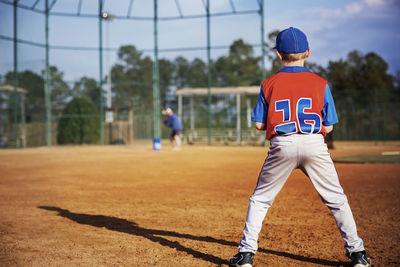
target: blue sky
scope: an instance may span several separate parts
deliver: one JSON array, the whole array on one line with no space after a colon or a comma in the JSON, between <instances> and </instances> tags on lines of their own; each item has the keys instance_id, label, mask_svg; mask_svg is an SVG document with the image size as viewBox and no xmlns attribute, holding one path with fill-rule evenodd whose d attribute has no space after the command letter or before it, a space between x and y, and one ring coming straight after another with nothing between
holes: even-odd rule
<instances>
[{"instance_id":1,"label":"blue sky","mask_svg":"<svg viewBox=\"0 0 400 267\"><path fill-rule=\"evenodd\" d=\"M281 30L290 26L298 27L307 34L312 51L310 61L326 66L329 61L347 57L347 53L355 49L364 53L377 52L389 65L389 71L393 74L400 70L400 0L287 0L273 1L265 0L265 33L278 29ZM93 18L50 16L50 45L92 47L98 46L98 20ZM213 46L229 46L234 40L241 39L250 44L260 44L260 16L254 13L243 15L211 17L211 41ZM159 21L159 49L206 46L206 18L203 18L168 20ZM139 49L153 49L153 20L137 20L115 19L109 23L103 23L104 46L115 48L128 44L133 44ZM99 73L98 51L84 51L51 49L50 54L50 63L57 66L64 74L65 79L69 81L77 80L84 75L98 79ZM20 39L44 44L44 15L18 8L18 34ZM37 72L44 68L45 52L43 48L20 44L18 49L19 53L19 70L30 69ZM0 0L0 36L13 37L13 7L5 3L13 0ZM13 43L0 38L0 74L3 75L13 68ZM181 11L184 16L202 14L206 14L202 0L179 0ZM130 16L153 17L152 0L134 0ZM127 16L130 0L106 0L104 10L120 16ZM180 14L174 0L159 0L159 17L179 16ZM196 57L206 60L206 50L201 51L161 52L158 57L172 59L180 55L190 60ZM77 12L79 0L57 0L51 12ZM232 0L235 10L258 10L258 0ZM211 13L233 11L229 0L211 0ZM94 14L98 11L97 0L82 0L81 14ZM116 51L104 52L104 68L117 61ZM227 54L228 49L218 49L211 52L213 59ZM22 5L32 6L37 0L19 0ZM44 10L44 0L40 0L35 8ZM255 55L260 55L261 47L254 47ZM153 56L151 52L144 52L145 55Z\"/></svg>"}]
</instances>

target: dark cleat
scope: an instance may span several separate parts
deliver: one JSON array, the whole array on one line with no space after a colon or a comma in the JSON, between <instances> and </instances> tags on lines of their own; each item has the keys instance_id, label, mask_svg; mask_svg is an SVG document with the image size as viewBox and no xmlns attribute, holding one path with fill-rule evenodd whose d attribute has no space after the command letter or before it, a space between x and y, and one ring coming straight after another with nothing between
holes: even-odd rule
<instances>
[{"instance_id":1,"label":"dark cleat","mask_svg":"<svg viewBox=\"0 0 400 267\"><path fill-rule=\"evenodd\" d=\"M368 257L365 251L365 250L363 251L348 253L347 252L347 256L351 259L353 267L370 267L371 265L371 261Z\"/></svg>"},{"instance_id":2,"label":"dark cleat","mask_svg":"<svg viewBox=\"0 0 400 267\"><path fill-rule=\"evenodd\" d=\"M229 264L230 267L251 267L253 262L254 253L250 252L239 252L239 253L234 256L234 257L230 259Z\"/></svg>"}]
</instances>

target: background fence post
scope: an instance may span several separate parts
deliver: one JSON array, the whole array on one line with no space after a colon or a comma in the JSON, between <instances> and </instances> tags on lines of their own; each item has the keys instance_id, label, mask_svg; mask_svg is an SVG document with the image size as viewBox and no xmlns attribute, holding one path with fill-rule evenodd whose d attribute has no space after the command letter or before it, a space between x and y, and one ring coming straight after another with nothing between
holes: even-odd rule
<instances>
[{"instance_id":1,"label":"background fence post","mask_svg":"<svg viewBox=\"0 0 400 267\"><path fill-rule=\"evenodd\" d=\"M260 7L261 25L261 65L261 79L262 81L266 79L265 64L265 47L264 42L265 44L264 37L265 33L264 28L264 0L260 0Z\"/></svg>"},{"instance_id":2,"label":"background fence post","mask_svg":"<svg viewBox=\"0 0 400 267\"><path fill-rule=\"evenodd\" d=\"M237 140L237 145L240 145L241 141L241 102L240 100L241 96L240 94L236 94L236 122Z\"/></svg>"},{"instance_id":3,"label":"background fence post","mask_svg":"<svg viewBox=\"0 0 400 267\"><path fill-rule=\"evenodd\" d=\"M45 62L46 60L45 79L45 95L46 117L46 144L48 147L51 146L51 142L52 138L51 134L51 101L50 80L49 59L49 9L48 0L46 0L45 3L45 49L46 57Z\"/></svg>"},{"instance_id":4,"label":"background fence post","mask_svg":"<svg viewBox=\"0 0 400 267\"><path fill-rule=\"evenodd\" d=\"M103 83L103 58L102 31L102 21L103 19L102 15L103 5L103 0L99 0L99 74L100 78L99 83L100 105L99 109L100 115L100 145L104 145L104 120L103 99L103 91L102 87Z\"/></svg>"},{"instance_id":5,"label":"background fence post","mask_svg":"<svg viewBox=\"0 0 400 267\"><path fill-rule=\"evenodd\" d=\"M159 95L160 97L159 80L159 75L158 52L158 10L157 1L159 0L154 0L154 49L153 82L153 87L154 109L154 138L160 138L160 110L159 112L160 106L160 102Z\"/></svg>"},{"instance_id":6,"label":"background fence post","mask_svg":"<svg viewBox=\"0 0 400 267\"><path fill-rule=\"evenodd\" d=\"M211 142L211 118L212 120L211 111L211 58L210 51L211 53L210 40L210 0L207 0L206 12L207 14L207 56L208 62L207 66L208 72L207 80L208 92L207 98L208 108L208 143L210 146Z\"/></svg>"},{"instance_id":7,"label":"background fence post","mask_svg":"<svg viewBox=\"0 0 400 267\"><path fill-rule=\"evenodd\" d=\"M14 134L14 145L17 149L19 145L18 140L18 94L17 90L18 86L18 56L17 35L17 7L18 1L14 0L14 67L13 80L14 78L13 85L14 83L13 97L14 107L13 118L14 128L13 126Z\"/></svg>"}]
</instances>

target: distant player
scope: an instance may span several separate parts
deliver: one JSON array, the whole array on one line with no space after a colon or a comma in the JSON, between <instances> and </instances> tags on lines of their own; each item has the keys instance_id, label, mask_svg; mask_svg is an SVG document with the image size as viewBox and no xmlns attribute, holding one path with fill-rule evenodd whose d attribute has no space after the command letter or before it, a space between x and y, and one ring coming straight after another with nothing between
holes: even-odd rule
<instances>
[{"instance_id":1,"label":"distant player","mask_svg":"<svg viewBox=\"0 0 400 267\"><path fill-rule=\"evenodd\" d=\"M333 163L324 140L324 136L331 131L338 120L332 96L327 81L303 67L305 59L309 57L310 50L306 36L303 32L296 28L291 27L280 32L277 36L275 50L284 67L271 77L262 82L260 95L251 117L257 130L266 130L266 139L270 140L270 150L259 175L258 181L254 192L250 198L244 231L244 235L239 245L239 253L230 260L230 266L251 266L257 247L258 236L268 209L294 169L299 168L308 176L323 201L328 207L333 215L345 244L346 254L351 260L354 267L370 266L371 262L364 249L363 240L358 236L354 219L346 197L341 186Z\"/></svg>"},{"instance_id":2,"label":"distant player","mask_svg":"<svg viewBox=\"0 0 400 267\"><path fill-rule=\"evenodd\" d=\"M183 128L182 124L178 116L169 108L166 109L167 118L164 122L164 126L172 128L172 132L170 137L171 143L172 141L173 150L180 150L181 146L181 135Z\"/></svg>"}]
</instances>

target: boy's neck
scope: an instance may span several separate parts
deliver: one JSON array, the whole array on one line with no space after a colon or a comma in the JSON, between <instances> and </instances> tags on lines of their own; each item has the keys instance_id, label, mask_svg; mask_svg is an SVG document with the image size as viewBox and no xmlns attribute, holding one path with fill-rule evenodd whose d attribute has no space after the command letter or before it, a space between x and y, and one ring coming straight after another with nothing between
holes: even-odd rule
<instances>
[{"instance_id":1,"label":"boy's neck","mask_svg":"<svg viewBox=\"0 0 400 267\"><path fill-rule=\"evenodd\" d=\"M291 62L282 62L282 65L286 67L293 66L297 66L304 67L304 59L300 60Z\"/></svg>"}]
</instances>

